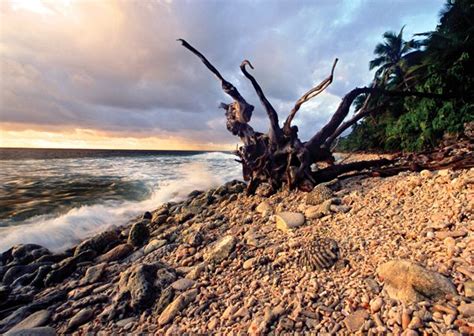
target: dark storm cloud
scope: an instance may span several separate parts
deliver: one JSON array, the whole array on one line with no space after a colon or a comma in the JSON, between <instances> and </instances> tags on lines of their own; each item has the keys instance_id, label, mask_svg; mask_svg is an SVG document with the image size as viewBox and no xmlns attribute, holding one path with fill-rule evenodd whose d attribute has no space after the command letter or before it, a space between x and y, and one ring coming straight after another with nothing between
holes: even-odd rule
<instances>
[{"instance_id":1,"label":"dark storm cloud","mask_svg":"<svg viewBox=\"0 0 474 336\"><path fill-rule=\"evenodd\" d=\"M220 85L198 60L176 42L176 38L185 38L208 56L226 78L238 86L241 93L257 106L254 124L260 128L266 128L266 121L251 87L237 69L244 57L251 60L256 69L253 73L284 118L295 100L306 90L327 76L334 57L339 57L335 80L326 93L303 108L297 119L303 137L307 137L327 120L343 94L354 87L367 84L371 77L367 65L375 45L385 30L398 30L407 22L407 36L415 32L434 29L443 0L395 1L183 1L105 1L99 2L79 1L63 7L54 2L48 3L50 13L36 13L3 1L1 9L3 20L1 31L2 63L1 121L6 123L73 126L107 131L160 136L160 132L202 141L236 142L225 130L222 110L216 108L219 102L229 100L219 89Z\"/></svg>"}]
</instances>

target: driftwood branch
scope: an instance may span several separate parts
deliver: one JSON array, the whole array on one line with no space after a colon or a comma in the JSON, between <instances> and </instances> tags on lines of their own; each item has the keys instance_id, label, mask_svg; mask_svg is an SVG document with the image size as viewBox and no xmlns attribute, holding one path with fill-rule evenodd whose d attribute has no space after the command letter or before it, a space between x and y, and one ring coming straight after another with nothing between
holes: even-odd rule
<instances>
[{"instance_id":1,"label":"driftwood branch","mask_svg":"<svg viewBox=\"0 0 474 336\"><path fill-rule=\"evenodd\" d=\"M254 77L247 71L246 66L247 65L252 69L254 69L252 65L249 60L245 60L241 63L240 68L245 77L249 79L253 86L262 104L266 111L268 117L270 121L270 127L269 136L272 142L276 144L281 140L282 136L282 132L279 125L278 115L274 108L268 100L260 86Z\"/></svg>"},{"instance_id":2,"label":"driftwood branch","mask_svg":"<svg viewBox=\"0 0 474 336\"><path fill-rule=\"evenodd\" d=\"M227 128L232 134L239 136L243 144L235 152L242 166L244 180L248 181L247 192L268 194L283 186L309 191L317 184L351 172L372 171L389 174L398 169L415 169L416 167L398 165L394 167L395 161L385 160L365 161L346 164L336 164L331 151L331 145L340 134L363 117L381 110L385 105L369 108L374 96L402 97L411 96L429 98L447 98L437 94L407 91L390 91L378 88L375 83L372 87L356 88L346 94L329 122L306 143L301 142L297 134L297 128L291 124L296 114L302 105L322 92L332 83L337 60L333 64L329 76L298 99L285 121L283 128L279 126L278 114L266 97L258 82L248 71L247 66L253 69L252 64L246 60L239 66L243 74L252 84L263 106L270 121L270 128L267 134L255 131L249 124L254 107L245 100L231 83L227 81L206 57L184 40L180 39L183 46L197 56L222 84L222 90L235 100L231 104L222 103L221 107L225 109ZM354 100L361 94L369 94L361 107L349 121L343 122L347 116ZM311 168L312 163L326 162L327 167L313 172Z\"/></svg>"},{"instance_id":3,"label":"driftwood branch","mask_svg":"<svg viewBox=\"0 0 474 336\"><path fill-rule=\"evenodd\" d=\"M306 102L318 95L326 89L333 81L334 71L338 61L337 57L333 63L331 70L330 75L319 84L305 93L303 96L298 99L290 113L284 123L283 130L288 136L291 132L291 123L301 106Z\"/></svg>"}]
</instances>

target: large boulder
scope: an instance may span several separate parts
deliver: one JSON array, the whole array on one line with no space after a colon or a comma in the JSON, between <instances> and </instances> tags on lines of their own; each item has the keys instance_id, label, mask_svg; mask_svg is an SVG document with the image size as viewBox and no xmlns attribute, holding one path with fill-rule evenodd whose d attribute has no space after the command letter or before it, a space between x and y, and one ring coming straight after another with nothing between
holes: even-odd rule
<instances>
[{"instance_id":1,"label":"large boulder","mask_svg":"<svg viewBox=\"0 0 474 336\"><path fill-rule=\"evenodd\" d=\"M378 276L383 280L385 289L391 298L399 300L405 303L421 301L428 299L435 299L442 298L447 294L456 294L455 288L449 279L438 273L427 269L408 260L392 260L379 266L377 270Z\"/></svg>"}]
</instances>

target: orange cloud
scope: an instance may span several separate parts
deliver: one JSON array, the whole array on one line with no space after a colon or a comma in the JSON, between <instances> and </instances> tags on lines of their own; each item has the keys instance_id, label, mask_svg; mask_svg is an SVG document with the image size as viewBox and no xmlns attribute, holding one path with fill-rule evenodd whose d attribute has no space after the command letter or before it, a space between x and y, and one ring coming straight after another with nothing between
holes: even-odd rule
<instances>
[{"instance_id":1,"label":"orange cloud","mask_svg":"<svg viewBox=\"0 0 474 336\"><path fill-rule=\"evenodd\" d=\"M168 150L230 150L233 146L211 143L198 143L177 137L171 136L161 138L152 136L142 137L131 135L120 135L89 129L76 128L68 130L44 130L22 129L7 129L3 127L0 130L0 147L52 148L70 148L103 149L146 149L155 150L159 149Z\"/></svg>"}]
</instances>

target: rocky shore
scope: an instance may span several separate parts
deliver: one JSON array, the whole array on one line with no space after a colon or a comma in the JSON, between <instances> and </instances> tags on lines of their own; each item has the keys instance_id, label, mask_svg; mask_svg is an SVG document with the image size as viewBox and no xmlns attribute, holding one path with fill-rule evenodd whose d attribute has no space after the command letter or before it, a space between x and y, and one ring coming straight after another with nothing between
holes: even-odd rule
<instances>
[{"instance_id":1,"label":"rocky shore","mask_svg":"<svg viewBox=\"0 0 474 336\"><path fill-rule=\"evenodd\" d=\"M470 170L406 173L384 179L355 177L318 186L310 193L282 191L267 197L263 188L254 196L245 196L243 182L233 181L213 190L192 192L184 202L165 204L135 220L127 227L118 227L90 238L64 253L55 254L40 246L28 244L14 247L0 255L0 334L13 335L95 334L102 335L137 334L173 335L194 334L311 334L461 335L474 334L474 188L474 169Z\"/></svg>"}]
</instances>

